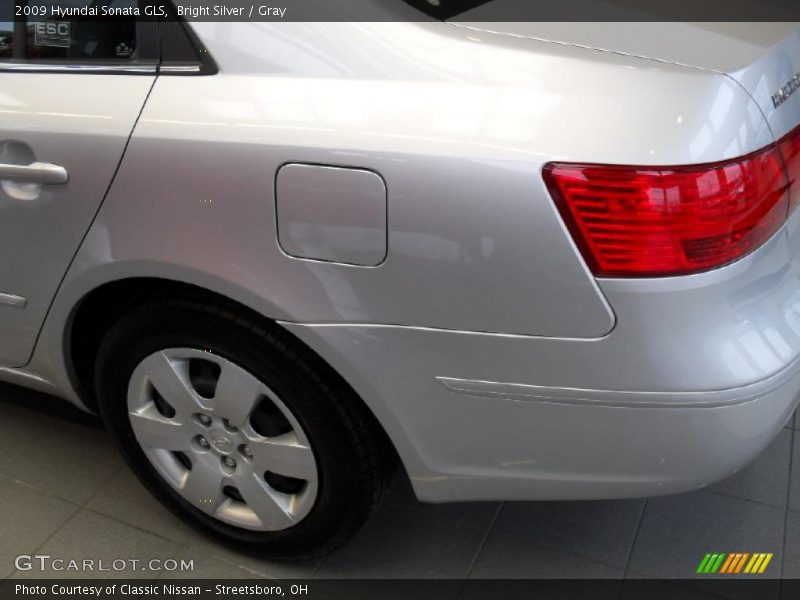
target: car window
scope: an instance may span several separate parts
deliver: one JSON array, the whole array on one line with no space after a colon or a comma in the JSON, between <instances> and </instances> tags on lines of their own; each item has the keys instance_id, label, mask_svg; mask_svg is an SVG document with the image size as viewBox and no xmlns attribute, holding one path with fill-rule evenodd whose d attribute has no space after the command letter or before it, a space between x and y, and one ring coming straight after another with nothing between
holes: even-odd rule
<instances>
[{"instance_id":1,"label":"car window","mask_svg":"<svg viewBox=\"0 0 800 600\"><path fill-rule=\"evenodd\" d=\"M0 59L5 58L11 58L13 50L12 45L14 25L13 20L13 5L9 3L3 3L0 7Z\"/></svg>"},{"instance_id":2,"label":"car window","mask_svg":"<svg viewBox=\"0 0 800 600\"><path fill-rule=\"evenodd\" d=\"M130 61L136 58L137 40L136 19L134 15L102 19L96 16L104 6L116 9L134 8L139 0L53 0L50 4L61 10L62 14L26 15L24 56L13 56L11 39L14 23L0 22L0 38L8 34L8 51L4 52L0 45L0 58L53 61L62 60L100 62Z\"/></svg>"}]
</instances>

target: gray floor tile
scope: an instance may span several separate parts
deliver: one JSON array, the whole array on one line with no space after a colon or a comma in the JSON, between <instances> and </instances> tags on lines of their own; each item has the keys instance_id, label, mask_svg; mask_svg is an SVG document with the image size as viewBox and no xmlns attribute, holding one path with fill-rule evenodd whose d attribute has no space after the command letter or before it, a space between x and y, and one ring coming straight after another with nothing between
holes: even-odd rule
<instances>
[{"instance_id":1,"label":"gray floor tile","mask_svg":"<svg viewBox=\"0 0 800 600\"><path fill-rule=\"evenodd\" d=\"M791 463L790 486L788 506L790 511L796 511L800 512L800 433L795 430Z\"/></svg>"},{"instance_id":2,"label":"gray floor tile","mask_svg":"<svg viewBox=\"0 0 800 600\"><path fill-rule=\"evenodd\" d=\"M633 551L630 566L632 571L655 577L676 578L694 577L696 569L705 554L711 552L771 552L781 555L784 523L784 511L760 504L703 491L693 493L649 499Z\"/></svg>"},{"instance_id":3,"label":"gray floor tile","mask_svg":"<svg viewBox=\"0 0 800 600\"><path fill-rule=\"evenodd\" d=\"M174 515L154 498L128 468L126 465L110 479L86 505L90 510L112 517L125 523L146 530L173 541L184 544L196 535L192 528Z\"/></svg>"},{"instance_id":4,"label":"gray floor tile","mask_svg":"<svg viewBox=\"0 0 800 600\"><path fill-rule=\"evenodd\" d=\"M793 424L794 429L800 429L800 411L795 411L794 418L792 422Z\"/></svg>"},{"instance_id":5,"label":"gray floor tile","mask_svg":"<svg viewBox=\"0 0 800 600\"><path fill-rule=\"evenodd\" d=\"M241 552L220 543L197 532L193 532L192 536L185 547L186 553L189 558L195 555L202 556L208 556L219 560L234 568L243 570L251 573L257 577L280 578L311 578L319 565L319 559L308 561L282 561L266 560L259 557Z\"/></svg>"},{"instance_id":6,"label":"gray floor tile","mask_svg":"<svg viewBox=\"0 0 800 600\"><path fill-rule=\"evenodd\" d=\"M786 545L783 552L782 571L783 577L800 580L800 514L789 512L788 514L785 539Z\"/></svg>"},{"instance_id":7,"label":"gray floor tile","mask_svg":"<svg viewBox=\"0 0 800 600\"><path fill-rule=\"evenodd\" d=\"M78 506L60 499L48 496L39 491L6 478L0 477L0 552L0 577L9 577L14 571L14 559L20 554L31 554L78 510Z\"/></svg>"},{"instance_id":8,"label":"gray floor tile","mask_svg":"<svg viewBox=\"0 0 800 600\"><path fill-rule=\"evenodd\" d=\"M572 502L521 502L504 504L495 524L492 535L500 545L505 540L516 545L528 544L547 548L613 566L624 566L632 544L644 501L640 500L622 500L618 501Z\"/></svg>"},{"instance_id":9,"label":"gray floor tile","mask_svg":"<svg viewBox=\"0 0 800 600\"><path fill-rule=\"evenodd\" d=\"M393 483L385 501L385 505L393 509L412 511L417 516L427 516L475 526L484 529L488 527L494 519L500 506L500 502L466 502L435 504L419 502L415 496L408 478L401 472Z\"/></svg>"},{"instance_id":10,"label":"gray floor tile","mask_svg":"<svg viewBox=\"0 0 800 600\"><path fill-rule=\"evenodd\" d=\"M795 600L800 597L800 514L789 512L788 515L782 566L782 576L786 579L781 584L781 599L791 600Z\"/></svg>"},{"instance_id":11,"label":"gray floor tile","mask_svg":"<svg viewBox=\"0 0 800 600\"><path fill-rule=\"evenodd\" d=\"M102 429L0 401L0 439L13 440L12 447L5 451L4 460L0 466L0 474L15 478L56 496L81 504L85 503L122 465L122 460L106 433Z\"/></svg>"},{"instance_id":12,"label":"gray floor tile","mask_svg":"<svg viewBox=\"0 0 800 600\"><path fill-rule=\"evenodd\" d=\"M323 560L316 576L322 578L357 577L368 578L379 577L390 578L457 578L466 576L470 565L485 535L485 531L475 526L420 514L386 505L350 544Z\"/></svg>"},{"instance_id":13,"label":"gray floor tile","mask_svg":"<svg viewBox=\"0 0 800 600\"><path fill-rule=\"evenodd\" d=\"M786 506L788 489L792 440L793 431L784 428L766 450L752 463L736 474L709 487L709 490L740 498L761 502L782 508Z\"/></svg>"},{"instance_id":14,"label":"gray floor tile","mask_svg":"<svg viewBox=\"0 0 800 600\"><path fill-rule=\"evenodd\" d=\"M730 576L696 575L696 569L705 554L711 552L773 552L776 556L775 565L781 563L785 511L776 508L739 499L702 491L693 493L652 499L648 501L644 516L634 547L630 564L631 571L651 577L688 579L693 587L719 594L719 580ZM779 576L780 568L772 568L764 575L754 577L762 579ZM727 588L730 593L736 598L736 588ZM751 577L747 575L737 575L738 579Z\"/></svg>"},{"instance_id":15,"label":"gray floor tile","mask_svg":"<svg viewBox=\"0 0 800 600\"><path fill-rule=\"evenodd\" d=\"M492 530L470 574L470 578L505 578L522 579L545 578L576 579L586 578L597 579L622 577L623 571L622 567L615 567L537 546L525 535L511 535Z\"/></svg>"},{"instance_id":16,"label":"gray floor tile","mask_svg":"<svg viewBox=\"0 0 800 600\"><path fill-rule=\"evenodd\" d=\"M36 578L152 578L160 575L161 571L148 569L147 563L151 560L177 559L179 554L179 546L156 536L95 513L82 509L38 549L38 554L48 554L54 559L76 560L80 565L85 560L94 560L94 571L64 570L59 571L34 569L23 573L17 571L13 577ZM140 565L126 564L126 568L117 570L112 566L115 559L139 559Z\"/></svg>"}]
</instances>

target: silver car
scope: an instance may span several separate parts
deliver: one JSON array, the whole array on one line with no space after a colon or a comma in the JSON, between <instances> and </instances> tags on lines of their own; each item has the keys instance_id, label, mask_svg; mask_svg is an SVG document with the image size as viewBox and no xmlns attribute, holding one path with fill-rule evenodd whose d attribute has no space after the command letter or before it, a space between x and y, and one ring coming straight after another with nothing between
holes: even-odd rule
<instances>
[{"instance_id":1,"label":"silver car","mask_svg":"<svg viewBox=\"0 0 800 600\"><path fill-rule=\"evenodd\" d=\"M152 493L180 516L224 541L275 557L309 556L333 550L355 534L379 502L396 465L406 472L422 502L644 497L695 489L732 474L757 456L791 416L800 386L800 98L800 28L791 24L568 24L405 21L320 23L150 22L133 17L100 26L66 10L60 17L0 15L0 379L57 395L102 416L133 470ZM64 0L64 8L87 7L99 2Z\"/></svg>"}]
</instances>

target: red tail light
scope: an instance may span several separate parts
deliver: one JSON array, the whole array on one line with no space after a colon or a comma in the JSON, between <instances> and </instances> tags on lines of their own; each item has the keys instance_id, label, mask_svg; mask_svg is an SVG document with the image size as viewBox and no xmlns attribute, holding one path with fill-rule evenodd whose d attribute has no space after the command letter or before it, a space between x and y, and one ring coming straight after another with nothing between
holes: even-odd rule
<instances>
[{"instance_id":1,"label":"red tail light","mask_svg":"<svg viewBox=\"0 0 800 600\"><path fill-rule=\"evenodd\" d=\"M799 127L775 145L741 158L712 164L674 167L638 167L583 164L551 163L544 168L545 181L586 260L596 275L607 277L629 277L681 275L711 269L733 262L757 248L781 227L790 212L790 180L793 206L800 202L800 131Z\"/></svg>"},{"instance_id":2,"label":"red tail light","mask_svg":"<svg viewBox=\"0 0 800 600\"><path fill-rule=\"evenodd\" d=\"M790 183L790 193L791 195L789 212L791 213L800 202L800 126L791 133L783 138L779 143L780 149L787 167Z\"/></svg>"}]
</instances>

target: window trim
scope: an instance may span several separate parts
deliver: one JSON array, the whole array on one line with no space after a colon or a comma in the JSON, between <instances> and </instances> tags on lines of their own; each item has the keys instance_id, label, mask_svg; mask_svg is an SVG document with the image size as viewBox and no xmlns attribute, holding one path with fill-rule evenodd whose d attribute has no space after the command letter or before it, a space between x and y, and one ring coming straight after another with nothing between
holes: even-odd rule
<instances>
[{"instance_id":1,"label":"window trim","mask_svg":"<svg viewBox=\"0 0 800 600\"><path fill-rule=\"evenodd\" d=\"M150 75L158 73L158 64L154 61L148 63L143 61L138 63L133 61L124 65L115 65L107 63L95 63L84 61L21 61L13 59L8 60L0 59L0 72L31 73L41 73L62 74L67 73L90 74L115 74L138 75Z\"/></svg>"}]
</instances>

